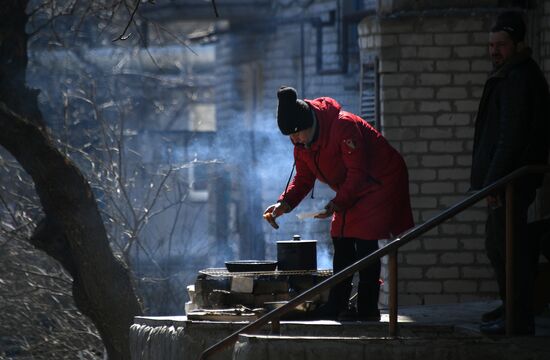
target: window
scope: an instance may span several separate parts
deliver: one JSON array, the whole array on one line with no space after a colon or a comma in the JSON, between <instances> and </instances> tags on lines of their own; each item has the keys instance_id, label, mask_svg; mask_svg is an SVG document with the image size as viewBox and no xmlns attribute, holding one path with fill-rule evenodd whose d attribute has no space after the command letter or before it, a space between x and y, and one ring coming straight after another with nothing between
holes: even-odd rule
<instances>
[{"instance_id":1,"label":"window","mask_svg":"<svg viewBox=\"0 0 550 360\"><path fill-rule=\"evenodd\" d=\"M362 64L361 69L360 98L360 113L362 118L369 122L372 126L378 130L380 130L379 101L378 67L378 59L374 57Z\"/></svg>"}]
</instances>

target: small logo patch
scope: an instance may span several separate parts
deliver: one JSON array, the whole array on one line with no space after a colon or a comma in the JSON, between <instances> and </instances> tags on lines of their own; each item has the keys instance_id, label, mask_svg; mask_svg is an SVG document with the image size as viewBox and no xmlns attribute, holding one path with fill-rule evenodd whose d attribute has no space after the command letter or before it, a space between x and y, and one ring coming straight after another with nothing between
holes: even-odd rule
<instances>
[{"instance_id":1,"label":"small logo patch","mask_svg":"<svg viewBox=\"0 0 550 360\"><path fill-rule=\"evenodd\" d=\"M356 145L354 141L351 139L346 139L345 141L344 139L344 143L352 150L355 150L356 149Z\"/></svg>"}]
</instances>

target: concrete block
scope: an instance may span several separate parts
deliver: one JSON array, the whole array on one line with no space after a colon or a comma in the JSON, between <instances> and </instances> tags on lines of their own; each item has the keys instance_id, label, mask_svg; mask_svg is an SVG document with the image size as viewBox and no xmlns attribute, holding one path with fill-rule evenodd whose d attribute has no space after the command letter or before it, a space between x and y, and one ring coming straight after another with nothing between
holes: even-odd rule
<instances>
[{"instance_id":1,"label":"concrete block","mask_svg":"<svg viewBox=\"0 0 550 360\"><path fill-rule=\"evenodd\" d=\"M489 32L487 31L485 32L475 32L470 34L471 43L477 45L483 45L487 46L489 41Z\"/></svg>"},{"instance_id":2,"label":"concrete block","mask_svg":"<svg viewBox=\"0 0 550 360\"><path fill-rule=\"evenodd\" d=\"M480 58L488 55L488 51L486 46L457 46L453 48L453 53L454 57L471 59L474 58Z\"/></svg>"},{"instance_id":3,"label":"concrete block","mask_svg":"<svg viewBox=\"0 0 550 360\"><path fill-rule=\"evenodd\" d=\"M469 179L470 175L470 170L466 168L460 168L456 167L458 168L448 169L439 169L438 172L438 179L441 180L460 180Z\"/></svg>"},{"instance_id":4,"label":"concrete block","mask_svg":"<svg viewBox=\"0 0 550 360\"><path fill-rule=\"evenodd\" d=\"M465 196L459 195L452 195L450 196L443 196L439 197L439 205L445 207L450 207L456 204L462 200L464 200Z\"/></svg>"},{"instance_id":5,"label":"concrete block","mask_svg":"<svg viewBox=\"0 0 550 360\"><path fill-rule=\"evenodd\" d=\"M465 250L483 250L485 249L484 240L483 238L469 238L465 239L460 239L460 243Z\"/></svg>"},{"instance_id":6,"label":"concrete block","mask_svg":"<svg viewBox=\"0 0 550 360\"><path fill-rule=\"evenodd\" d=\"M433 72L435 68L434 61L430 60L401 60L399 63L399 70L403 72L408 72L413 73L420 72L418 73L429 72Z\"/></svg>"},{"instance_id":7,"label":"concrete block","mask_svg":"<svg viewBox=\"0 0 550 360\"><path fill-rule=\"evenodd\" d=\"M409 281L406 287L408 292L413 293L440 293L442 289L442 284L438 281Z\"/></svg>"},{"instance_id":8,"label":"concrete block","mask_svg":"<svg viewBox=\"0 0 550 360\"><path fill-rule=\"evenodd\" d=\"M451 84L452 77L451 74L437 73L433 73L429 74L423 74L419 75L419 85L428 86L438 86Z\"/></svg>"},{"instance_id":9,"label":"concrete block","mask_svg":"<svg viewBox=\"0 0 550 360\"><path fill-rule=\"evenodd\" d=\"M379 64L379 71L382 73L388 73L397 72L398 70L398 63L397 61L387 60L381 60Z\"/></svg>"},{"instance_id":10,"label":"concrete block","mask_svg":"<svg viewBox=\"0 0 550 360\"><path fill-rule=\"evenodd\" d=\"M423 23L421 23L421 26L420 31L425 32L440 33L445 32L449 32L450 30L450 23L446 19L440 18L435 18L431 17L433 18L425 18Z\"/></svg>"},{"instance_id":11,"label":"concrete block","mask_svg":"<svg viewBox=\"0 0 550 360\"><path fill-rule=\"evenodd\" d=\"M389 140L407 140L416 138L416 134L414 130L409 128L395 128L391 129L387 129L385 132L385 137Z\"/></svg>"},{"instance_id":12,"label":"concrete block","mask_svg":"<svg viewBox=\"0 0 550 360\"><path fill-rule=\"evenodd\" d=\"M421 128L419 131L419 136L420 138L429 139L447 139L452 138L453 134L453 129L450 127L434 127L432 128Z\"/></svg>"},{"instance_id":13,"label":"concrete block","mask_svg":"<svg viewBox=\"0 0 550 360\"><path fill-rule=\"evenodd\" d=\"M488 60L473 60L471 64L471 71L474 73L479 72L483 72L488 73L492 68L491 62Z\"/></svg>"},{"instance_id":14,"label":"concrete block","mask_svg":"<svg viewBox=\"0 0 550 360\"><path fill-rule=\"evenodd\" d=\"M436 170L432 169L411 169L413 170L409 170L409 180L412 181L426 181L435 180L436 176Z\"/></svg>"},{"instance_id":15,"label":"concrete block","mask_svg":"<svg viewBox=\"0 0 550 360\"><path fill-rule=\"evenodd\" d=\"M401 279L405 280L414 279L422 279L423 275L422 273L422 269L418 267L414 267L400 266L398 269L398 278Z\"/></svg>"},{"instance_id":16,"label":"concrete block","mask_svg":"<svg viewBox=\"0 0 550 360\"><path fill-rule=\"evenodd\" d=\"M381 90L380 94L380 98L382 101L393 100L398 100L399 98L399 92L397 88L385 88Z\"/></svg>"},{"instance_id":17,"label":"concrete block","mask_svg":"<svg viewBox=\"0 0 550 360\"><path fill-rule=\"evenodd\" d=\"M479 103L479 101L475 100L457 100L453 102L453 104L457 112L469 112L473 113L477 111Z\"/></svg>"},{"instance_id":18,"label":"concrete block","mask_svg":"<svg viewBox=\"0 0 550 360\"><path fill-rule=\"evenodd\" d=\"M458 242L457 238L439 237L437 238L426 238L422 240L425 250L458 250Z\"/></svg>"},{"instance_id":19,"label":"concrete block","mask_svg":"<svg viewBox=\"0 0 550 360\"><path fill-rule=\"evenodd\" d=\"M453 193L455 189L455 187L453 183L445 182L429 182L421 184L420 189L421 194L446 194Z\"/></svg>"},{"instance_id":20,"label":"concrete block","mask_svg":"<svg viewBox=\"0 0 550 360\"><path fill-rule=\"evenodd\" d=\"M443 288L445 292L456 293L473 293L477 291L477 282L469 280L447 280L443 282Z\"/></svg>"},{"instance_id":21,"label":"concrete block","mask_svg":"<svg viewBox=\"0 0 550 360\"><path fill-rule=\"evenodd\" d=\"M463 142L461 141L453 141L448 140L444 141L430 141L430 152L447 153L462 153L464 150Z\"/></svg>"},{"instance_id":22,"label":"concrete block","mask_svg":"<svg viewBox=\"0 0 550 360\"><path fill-rule=\"evenodd\" d=\"M405 260L405 263L409 265L432 265L437 263L437 256L436 254L428 253L422 253L420 254L408 254L404 256Z\"/></svg>"},{"instance_id":23,"label":"concrete block","mask_svg":"<svg viewBox=\"0 0 550 360\"><path fill-rule=\"evenodd\" d=\"M421 162L423 166L428 167L444 167L453 166L454 164L454 157L451 155L425 155L421 157Z\"/></svg>"},{"instance_id":24,"label":"concrete block","mask_svg":"<svg viewBox=\"0 0 550 360\"><path fill-rule=\"evenodd\" d=\"M493 280L494 281L481 281L479 286L479 290L480 292L493 293L498 292L498 286L497 282Z\"/></svg>"},{"instance_id":25,"label":"concrete block","mask_svg":"<svg viewBox=\"0 0 550 360\"><path fill-rule=\"evenodd\" d=\"M486 215L486 211L479 209L469 209L457 215L456 214L455 219L462 222L468 222L479 221L480 219L484 219Z\"/></svg>"},{"instance_id":26,"label":"concrete block","mask_svg":"<svg viewBox=\"0 0 550 360\"><path fill-rule=\"evenodd\" d=\"M474 137L474 132L475 130L473 126L460 126L455 129L455 136L459 139L473 139Z\"/></svg>"},{"instance_id":27,"label":"concrete block","mask_svg":"<svg viewBox=\"0 0 550 360\"><path fill-rule=\"evenodd\" d=\"M445 223L441 225L440 224L441 234L458 235L471 235L473 231L472 226L468 224Z\"/></svg>"},{"instance_id":28,"label":"concrete block","mask_svg":"<svg viewBox=\"0 0 550 360\"><path fill-rule=\"evenodd\" d=\"M415 168L419 166L419 156L417 155L403 154L405 162L409 168Z\"/></svg>"},{"instance_id":29,"label":"concrete block","mask_svg":"<svg viewBox=\"0 0 550 360\"><path fill-rule=\"evenodd\" d=\"M402 253L405 252L417 251L421 249L421 242L417 240L413 241L412 241L405 245L400 248L399 251L400 252Z\"/></svg>"},{"instance_id":30,"label":"concrete block","mask_svg":"<svg viewBox=\"0 0 550 360\"><path fill-rule=\"evenodd\" d=\"M487 74L485 73L468 73L466 74L454 74L453 77L453 84L456 85L483 85L487 79Z\"/></svg>"},{"instance_id":31,"label":"concrete block","mask_svg":"<svg viewBox=\"0 0 550 360\"><path fill-rule=\"evenodd\" d=\"M463 156L458 156L456 157L456 161L457 165L461 166L465 166L470 167L472 163L472 159L471 155L461 155Z\"/></svg>"},{"instance_id":32,"label":"concrete block","mask_svg":"<svg viewBox=\"0 0 550 360\"><path fill-rule=\"evenodd\" d=\"M462 268L462 275L461 277L465 279L485 279L492 278L494 275L492 268L487 266L466 266Z\"/></svg>"},{"instance_id":33,"label":"concrete block","mask_svg":"<svg viewBox=\"0 0 550 360\"><path fill-rule=\"evenodd\" d=\"M431 209L436 207L437 205L437 201L435 197L417 196L413 197L411 197L411 205L413 208L420 209Z\"/></svg>"},{"instance_id":34,"label":"concrete block","mask_svg":"<svg viewBox=\"0 0 550 360\"><path fill-rule=\"evenodd\" d=\"M426 141L406 141L402 143L402 153L423 153L427 152L428 148L428 142Z\"/></svg>"},{"instance_id":35,"label":"concrete block","mask_svg":"<svg viewBox=\"0 0 550 360\"><path fill-rule=\"evenodd\" d=\"M397 87L405 86L409 86L414 84L415 80L415 76L411 74L403 74L400 73L396 74L381 74L380 81L381 79L381 84L382 88L392 86L399 86Z\"/></svg>"},{"instance_id":36,"label":"concrete block","mask_svg":"<svg viewBox=\"0 0 550 360\"><path fill-rule=\"evenodd\" d=\"M424 45L428 46L434 44L434 35L430 34L408 33L406 34L399 34L398 36L399 44L408 46L415 45ZM442 44L445 45L450 45L448 44Z\"/></svg>"},{"instance_id":37,"label":"concrete block","mask_svg":"<svg viewBox=\"0 0 550 360\"><path fill-rule=\"evenodd\" d=\"M389 114L397 114L410 113L415 111L415 105L414 101L386 101L381 104L382 112Z\"/></svg>"},{"instance_id":38,"label":"concrete block","mask_svg":"<svg viewBox=\"0 0 550 360\"><path fill-rule=\"evenodd\" d=\"M434 37L434 41L436 45L448 46L451 45L464 45L468 44L468 34L466 33L444 33L442 34L435 34Z\"/></svg>"},{"instance_id":39,"label":"concrete block","mask_svg":"<svg viewBox=\"0 0 550 360\"><path fill-rule=\"evenodd\" d=\"M474 263L474 254L470 252L447 252L449 253L442 254L440 260L441 264L470 264Z\"/></svg>"},{"instance_id":40,"label":"concrete block","mask_svg":"<svg viewBox=\"0 0 550 360\"><path fill-rule=\"evenodd\" d=\"M452 126L469 125L471 120L471 116L468 114L462 114L451 113L447 114L444 114L437 116L435 121L436 125L445 126Z\"/></svg>"},{"instance_id":41,"label":"concrete block","mask_svg":"<svg viewBox=\"0 0 550 360\"><path fill-rule=\"evenodd\" d=\"M470 72L470 64L469 60L438 60L435 65L435 69L439 72Z\"/></svg>"},{"instance_id":42,"label":"concrete block","mask_svg":"<svg viewBox=\"0 0 550 360\"><path fill-rule=\"evenodd\" d=\"M421 213L421 218L422 222L428 221L430 219L435 217L441 213L439 212L441 211L433 209L435 210L422 210Z\"/></svg>"},{"instance_id":43,"label":"concrete block","mask_svg":"<svg viewBox=\"0 0 550 360\"><path fill-rule=\"evenodd\" d=\"M420 104L419 108L420 112L432 113L433 112L450 112L451 110L451 105L449 101L421 101Z\"/></svg>"},{"instance_id":44,"label":"concrete block","mask_svg":"<svg viewBox=\"0 0 550 360\"><path fill-rule=\"evenodd\" d=\"M434 124L434 117L431 115L406 115L402 116L402 124L405 126L433 126Z\"/></svg>"},{"instance_id":45,"label":"concrete block","mask_svg":"<svg viewBox=\"0 0 550 360\"><path fill-rule=\"evenodd\" d=\"M484 30L484 22L481 20L477 19L477 17L472 17L468 18L462 18L452 24L452 31L455 32L464 32L479 31Z\"/></svg>"},{"instance_id":46,"label":"concrete block","mask_svg":"<svg viewBox=\"0 0 550 360\"><path fill-rule=\"evenodd\" d=\"M455 279L459 277L459 271L458 267L443 267L440 266L436 267L430 267L427 269L425 277L428 279Z\"/></svg>"},{"instance_id":47,"label":"concrete block","mask_svg":"<svg viewBox=\"0 0 550 360\"><path fill-rule=\"evenodd\" d=\"M419 47L418 50L418 58L441 59L445 59L450 58L451 54L451 47L447 46L436 46L438 47L430 46L425 46L423 47Z\"/></svg>"},{"instance_id":48,"label":"concrete block","mask_svg":"<svg viewBox=\"0 0 550 360\"><path fill-rule=\"evenodd\" d=\"M462 99L467 98L468 95L466 89L462 87L446 87L438 90L436 94L436 98L439 99Z\"/></svg>"},{"instance_id":49,"label":"concrete block","mask_svg":"<svg viewBox=\"0 0 550 360\"><path fill-rule=\"evenodd\" d=\"M429 87L420 87L412 88L408 87L404 87L400 89L400 95L402 99L429 99L434 97L434 89Z\"/></svg>"},{"instance_id":50,"label":"concrete block","mask_svg":"<svg viewBox=\"0 0 550 360\"><path fill-rule=\"evenodd\" d=\"M414 25L412 21L408 21L402 19L398 20L390 20L384 21L381 25L381 32L387 34L393 34L412 33L414 30Z\"/></svg>"},{"instance_id":51,"label":"concrete block","mask_svg":"<svg viewBox=\"0 0 550 360\"><path fill-rule=\"evenodd\" d=\"M404 46L400 48L401 59L402 58L403 59L416 58L418 55L418 48L415 46Z\"/></svg>"}]
</instances>

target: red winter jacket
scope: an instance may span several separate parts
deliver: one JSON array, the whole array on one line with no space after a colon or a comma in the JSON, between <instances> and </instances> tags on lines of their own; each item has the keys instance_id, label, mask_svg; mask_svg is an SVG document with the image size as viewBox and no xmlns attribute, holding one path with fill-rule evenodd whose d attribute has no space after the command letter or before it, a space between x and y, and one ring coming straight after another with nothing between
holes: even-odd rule
<instances>
[{"instance_id":1,"label":"red winter jacket","mask_svg":"<svg viewBox=\"0 0 550 360\"><path fill-rule=\"evenodd\" d=\"M328 184L337 194L332 201L340 210L334 214L331 226L331 237L350 237L370 240L391 238L412 227L413 222L409 196L407 168L401 156L386 140L383 136L365 121L352 113L341 111L341 106L332 98L325 97L312 100L304 100L314 111L319 127L318 137L309 148L299 145L294 146L294 156L296 163L296 173L286 192L281 195L279 201L284 200L293 210L311 190L316 179Z\"/></svg>"}]
</instances>

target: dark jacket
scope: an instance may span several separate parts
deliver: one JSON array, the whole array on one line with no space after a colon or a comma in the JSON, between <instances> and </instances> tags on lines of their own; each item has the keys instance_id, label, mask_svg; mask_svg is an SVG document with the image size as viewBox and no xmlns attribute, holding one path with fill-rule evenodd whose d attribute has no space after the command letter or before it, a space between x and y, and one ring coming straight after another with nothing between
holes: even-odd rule
<instances>
[{"instance_id":1,"label":"dark jacket","mask_svg":"<svg viewBox=\"0 0 550 360\"><path fill-rule=\"evenodd\" d=\"M510 58L507 62L493 72L485 84L476 119L471 175L471 188L476 191L492 183L516 169L529 164L546 164L548 160L548 144L550 116L550 98L548 90L548 85L540 69L530 55L530 50L526 49ZM539 187L542 181L542 176L531 176L524 181L525 186Z\"/></svg>"},{"instance_id":2,"label":"dark jacket","mask_svg":"<svg viewBox=\"0 0 550 360\"><path fill-rule=\"evenodd\" d=\"M294 209L312 188L316 179L328 184L336 193L332 201L340 209L334 214L331 226L331 236L336 237L349 237L369 240L384 239L397 235L413 226L413 220L409 196L409 189L407 168L401 156L386 140L383 136L365 121L354 114L341 110L340 105L332 98L325 97L306 101L314 112L318 123L318 137L308 148L295 144L294 155L296 163L296 174L286 191L280 198Z\"/></svg>"}]
</instances>

